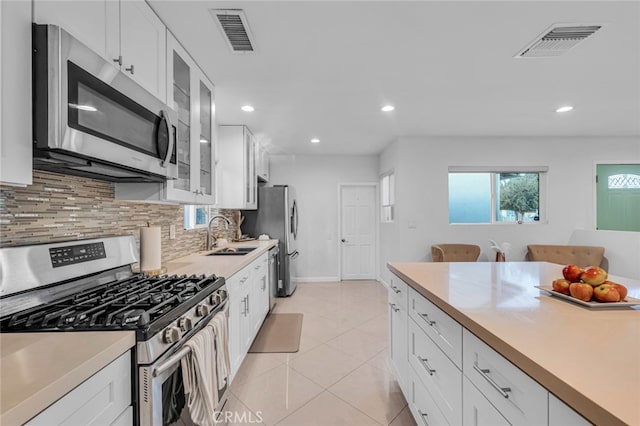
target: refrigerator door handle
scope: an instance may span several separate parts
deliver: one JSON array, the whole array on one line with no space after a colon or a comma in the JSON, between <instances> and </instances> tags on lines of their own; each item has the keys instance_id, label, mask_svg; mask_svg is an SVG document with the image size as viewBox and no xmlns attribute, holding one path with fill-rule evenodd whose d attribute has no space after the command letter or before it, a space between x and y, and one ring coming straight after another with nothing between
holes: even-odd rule
<instances>
[{"instance_id":1,"label":"refrigerator door handle","mask_svg":"<svg viewBox=\"0 0 640 426\"><path fill-rule=\"evenodd\" d=\"M299 255L299 253L296 249L296 251L290 255L291 259L292 260L296 259Z\"/></svg>"},{"instance_id":2,"label":"refrigerator door handle","mask_svg":"<svg viewBox=\"0 0 640 426\"><path fill-rule=\"evenodd\" d=\"M291 232L295 240L297 238L298 224L298 217L297 204L295 199L292 206L292 211L290 223L291 225Z\"/></svg>"}]
</instances>

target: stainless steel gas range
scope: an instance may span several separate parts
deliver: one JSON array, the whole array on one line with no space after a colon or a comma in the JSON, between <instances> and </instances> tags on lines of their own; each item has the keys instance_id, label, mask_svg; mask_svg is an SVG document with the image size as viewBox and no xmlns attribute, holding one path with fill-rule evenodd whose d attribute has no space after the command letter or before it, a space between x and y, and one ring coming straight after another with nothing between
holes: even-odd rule
<instances>
[{"instance_id":1,"label":"stainless steel gas range","mask_svg":"<svg viewBox=\"0 0 640 426\"><path fill-rule=\"evenodd\" d=\"M35 245L0 249L0 331L4 333L58 331L133 330L136 335L134 389L137 422L142 425L191 424L182 386L181 360L189 351L185 343L208 324L214 316L220 314L228 317L227 294L224 278L214 276L149 276L134 273L131 267L137 260L137 247L132 235L88 240ZM218 375L219 395L216 407L224 406L228 378ZM227 349L215 347L216 351Z\"/></svg>"}]
</instances>

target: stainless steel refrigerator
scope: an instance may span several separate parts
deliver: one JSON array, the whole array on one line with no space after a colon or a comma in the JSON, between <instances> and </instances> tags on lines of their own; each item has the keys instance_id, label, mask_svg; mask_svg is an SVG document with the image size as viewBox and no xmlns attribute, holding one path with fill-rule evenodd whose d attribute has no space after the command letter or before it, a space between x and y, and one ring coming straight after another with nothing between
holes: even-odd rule
<instances>
[{"instance_id":1,"label":"stainless steel refrigerator","mask_svg":"<svg viewBox=\"0 0 640 426\"><path fill-rule=\"evenodd\" d=\"M298 229L298 211L294 189L286 184L268 187L264 186L258 189L258 209L241 211L245 218L242 227L244 233L257 237L262 234L267 234L270 238L279 240L280 258L280 265L277 282L277 295L281 297L290 296L294 291L297 285L292 277L297 277L296 268L296 259L299 255L296 244Z\"/></svg>"}]
</instances>

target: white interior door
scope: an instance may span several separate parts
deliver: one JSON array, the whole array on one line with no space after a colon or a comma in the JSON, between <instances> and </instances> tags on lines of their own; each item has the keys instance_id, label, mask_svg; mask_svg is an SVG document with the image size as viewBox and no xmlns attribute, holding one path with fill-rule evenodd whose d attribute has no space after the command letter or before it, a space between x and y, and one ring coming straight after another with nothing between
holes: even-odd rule
<instances>
[{"instance_id":1,"label":"white interior door","mask_svg":"<svg viewBox=\"0 0 640 426\"><path fill-rule=\"evenodd\" d=\"M375 217L376 205L376 185L341 185L340 190L340 211L341 223L340 227L341 265L341 279L345 280L366 279L375 279L376 237L376 222Z\"/></svg>"}]
</instances>

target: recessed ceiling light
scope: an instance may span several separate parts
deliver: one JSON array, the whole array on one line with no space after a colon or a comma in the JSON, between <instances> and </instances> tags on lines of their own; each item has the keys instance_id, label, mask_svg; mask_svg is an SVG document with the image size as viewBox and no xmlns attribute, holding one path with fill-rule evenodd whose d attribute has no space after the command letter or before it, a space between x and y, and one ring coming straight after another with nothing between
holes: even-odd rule
<instances>
[{"instance_id":1,"label":"recessed ceiling light","mask_svg":"<svg viewBox=\"0 0 640 426\"><path fill-rule=\"evenodd\" d=\"M390 112L394 110L396 108L392 105L386 105L381 108L381 111L386 112Z\"/></svg>"},{"instance_id":2,"label":"recessed ceiling light","mask_svg":"<svg viewBox=\"0 0 640 426\"><path fill-rule=\"evenodd\" d=\"M249 105L245 105L241 107L241 110L247 112L252 112L256 109L253 106Z\"/></svg>"},{"instance_id":3,"label":"recessed ceiling light","mask_svg":"<svg viewBox=\"0 0 640 426\"><path fill-rule=\"evenodd\" d=\"M556 109L556 112L560 113L567 112L573 110L573 106L563 106Z\"/></svg>"},{"instance_id":4,"label":"recessed ceiling light","mask_svg":"<svg viewBox=\"0 0 640 426\"><path fill-rule=\"evenodd\" d=\"M320 139L316 138L312 138L310 142L316 144L320 142Z\"/></svg>"}]
</instances>

